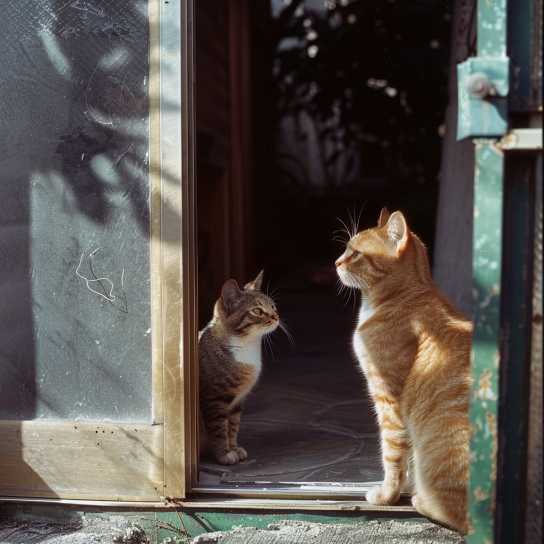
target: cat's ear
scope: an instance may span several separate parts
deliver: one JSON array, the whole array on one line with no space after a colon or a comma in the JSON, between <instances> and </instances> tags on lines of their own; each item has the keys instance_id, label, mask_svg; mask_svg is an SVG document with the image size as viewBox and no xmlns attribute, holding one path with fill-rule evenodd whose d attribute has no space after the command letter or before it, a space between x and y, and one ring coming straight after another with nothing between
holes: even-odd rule
<instances>
[{"instance_id":1,"label":"cat's ear","mask_svg":"<svg viewBox=\"0 0 544 544\"><path fill-rule=\"evenodd\" d=\"M240 297L242 293L236 280L232 279L228 279L223 285L221 292L221 298L224 306L227 312L231 310L236 302Z\"/></svg>"},{"instance_id":2,"label":"cat's ear","mask_svg":"<svg viewBox=\"0 0 544 544\"><path fill-rule=\"evenodd\" d=\"M405 248L409 237L409 229L404 216L399 210L391 214L387 222L387 231L388 239L393 243L396 248L398 253L402 252Z\"/></svg>"},{"instance_id":3,"label":"cat's ear","mask_svg":"<svg viewBox=\"0 0 544 544\"><path fill-rule=\"evenodd\" d=\"M390 213L386 207L382 207L379 217L377 226L380 228L384 226L388 221L390 216Z\"/></svg>"},{"instance_id":4,"label":"cat's ear","mask_svg":"<svg viewBox=\"0 0 544 544\"><path fill-rule=\"evenodd\" d=\"M263 281L264 270L261 270L254 280L251 281L247 283L244 287L245 290L261 290L262 285Z\"/></svg>"}]
</instances>

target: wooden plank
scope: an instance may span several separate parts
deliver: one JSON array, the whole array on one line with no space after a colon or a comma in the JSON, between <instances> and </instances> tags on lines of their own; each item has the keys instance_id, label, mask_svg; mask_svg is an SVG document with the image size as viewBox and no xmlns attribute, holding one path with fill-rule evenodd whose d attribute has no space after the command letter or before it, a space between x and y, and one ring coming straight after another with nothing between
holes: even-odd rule
<instances>
[{"instance_id":1,"label":"wooden plank","mask_svg":"<svg viewBox=\"0 0 544 544\"><path fill-rule=\"evenodd\" d=\"M118 424L72 421L0 421L0 436L4 437L0 445L0 496L50 498L131 501L161 501L163 474L163 427L159 425L133 424Z\"/></svg>"}]
</instances>

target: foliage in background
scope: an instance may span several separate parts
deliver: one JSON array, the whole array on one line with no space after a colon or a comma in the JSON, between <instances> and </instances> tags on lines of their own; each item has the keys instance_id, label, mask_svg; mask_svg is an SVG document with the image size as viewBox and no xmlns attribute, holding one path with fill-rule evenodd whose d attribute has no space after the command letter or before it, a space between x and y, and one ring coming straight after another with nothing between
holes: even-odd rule
<instances>
[{"instance_id":1,"label":"foliage in background","mask_svg":"<svg viewBox=\"0 0 544 544\"><path fill-rule=\"evenodd\" d=\"M449 45L450 2L443 0L324 0L284 0L273 2L276 8L272 22L273 71L276 123L287 116L300 120L303 113L307 114L318 127L323 162L331 185L337 187L353 174L359 163L359 178L381 178L391 182L436 183L446 100ZM340 179L337 167L340 160L342 165ZM302 129L297 136L303 139L305 135Z\"/></svg>"},{"instance_id":2,"label":"foliage in background","mask_svg":"<svg viewBox=\"0 0 544 544\"><path fill-rule=\"evenodd\" d=\"M340 218L347 219L350 213L361 218L362 229L374 224L382 206L404 210L413 229L425 240L432 255L449 70L449 55L452 1L442 0L254 0L253 64L253 108L256 241L256 259L274 276L280 276L301 263L320 262L330 266L340 249L332 239ZM278 145L285 119L297 120L301 145ZM308 117L321 134L317 141L304 142ZM316 183L314 161L319 161L325 173L325 184ZM321 150L310 157L306 149L315 145Z\"/></svg>"}]
</instances>

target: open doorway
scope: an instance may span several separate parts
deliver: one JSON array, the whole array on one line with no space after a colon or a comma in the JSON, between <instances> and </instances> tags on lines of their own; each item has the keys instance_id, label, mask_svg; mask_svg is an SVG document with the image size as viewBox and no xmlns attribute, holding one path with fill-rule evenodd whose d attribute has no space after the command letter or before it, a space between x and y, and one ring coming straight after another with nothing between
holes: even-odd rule
<instances>
[{"instance_id":1,"label":"open doorway","mask_svg":"<svg viewBox=\"0 0 544 544\"><path fill-rule=\"evenodd\" d=\"M377 425L364 380L351 349L351 338L358 308L355 292L350 299L338 292L333 260L342 252L342 223L356 222L360 229L375 225L381 206L402 210L432 253L447 86L451 3L426 0L408 3L391 0L222 0L199 0L196 7L196 101L200 327L208 322L224 281L232 276L242 285L263 268L266 286L274 295L281 317L295 340L293 344L277 330L271 338L271 348L263 347L263 370L258 384L245 401L239 439L250 455L245 462L226 466L205 458L201 461L199 487L230 488L290 486L357 488L382 479Z\"/></svg>"}]
</instances>

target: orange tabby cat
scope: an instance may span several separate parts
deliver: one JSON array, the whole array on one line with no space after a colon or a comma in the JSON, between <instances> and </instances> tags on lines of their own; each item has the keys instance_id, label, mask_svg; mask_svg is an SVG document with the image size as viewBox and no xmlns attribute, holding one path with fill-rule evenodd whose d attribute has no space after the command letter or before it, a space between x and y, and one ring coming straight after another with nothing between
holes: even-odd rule
<instances>
[{"instance_id":1,"label":"orange tabby cat","mask_svg":"<svg viewBox=\"0 0 544 544\"><path fill-rule=\"evenodd\" d=\"M354 351L367 380L369 390L375 404L380 429L384 482L368 492L367 500L373 504L388 505L396 503L406 478L408 459L411 455L415 492L411 502L418 512L465 533L467 529L466 499L469 461L468 455L469 435L468 407L470 384L469 360L472 324L453 308L433 283L425 246L409 229L403 214L397 211L391 214L383 208L377 227L360 232L349 240L345 251L336 262L337 272L344 285L361 290L362 299L358 322L353 337Z\"/></svg>"}]
</instances>

